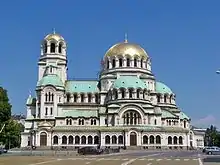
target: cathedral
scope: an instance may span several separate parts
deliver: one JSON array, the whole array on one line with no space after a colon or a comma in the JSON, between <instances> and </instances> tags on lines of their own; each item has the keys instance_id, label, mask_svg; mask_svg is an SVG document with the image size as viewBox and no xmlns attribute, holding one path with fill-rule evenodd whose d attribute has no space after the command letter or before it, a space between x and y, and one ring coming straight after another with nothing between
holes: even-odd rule
<instances>
[{"instance_id":1,"label":"cathedral","mask_svg":"<svg viewBox=\"0 0 220 165\"><path fill-rule=\"evenodd\" d=\"M102 67L98 78L93 80L71 80L67 79L67 45L65 40L61 35L54 32L46 36L41 43L41 49L38 64L38 80L36 84L36 96L29 95L26 104L27 108L26 112L25 129L21 136L21 147L35 146L38 148L49 148L47 149L61 148L73 150L85 146L91 146L101 148L112 148L114 147L126 149L132 148L145 149L179 149L202 148L204 145L204 132L191 126L190 123L191 119L176 105L176 94L165 83L157 81L151 69L151 59L146 51L139 45L134 43L130 43L127 39L110 47L107 51L103 53Z\"/></svg>"}]
</instances>

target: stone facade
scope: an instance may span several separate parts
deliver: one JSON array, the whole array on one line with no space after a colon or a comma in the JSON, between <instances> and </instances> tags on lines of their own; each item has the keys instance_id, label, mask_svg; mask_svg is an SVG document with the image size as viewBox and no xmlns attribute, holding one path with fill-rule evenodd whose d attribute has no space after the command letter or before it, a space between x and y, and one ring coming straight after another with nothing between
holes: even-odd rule
<instances>
[{"instance_id":1,"label":"stone facade","mask_svg":"<svg viewBox=\"0 0 220 165\"><path fill-rule=\"evenodd\" d=\"M64 148L73 149L84 146L107 147L115 147L128 148L133 147L145 149L181 149L202 147L204 142L204 133L199 133L190 128L190 118L176 106L176 96L168 86L161 82L157 82L151 70L151 60L145 50L136 44L131 44L126 40L111 47L104 56L102 63L102 68L98 80L67 80L67 68L66 43L63 37L56 33L45 36L41 46L41 53L38 64L39 68L38 81L36 87L36 97L29 96L27 100L27 117L25 121L25 130L22 134L21 147L34 146L48 148Z\"/></svg>"}]
</instances>

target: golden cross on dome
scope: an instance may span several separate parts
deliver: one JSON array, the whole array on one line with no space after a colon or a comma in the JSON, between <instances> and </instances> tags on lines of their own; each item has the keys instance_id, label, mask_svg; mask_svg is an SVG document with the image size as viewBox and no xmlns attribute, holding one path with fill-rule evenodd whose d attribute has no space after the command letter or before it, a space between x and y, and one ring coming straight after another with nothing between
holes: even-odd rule
<instances>
[{"instance_id":1,"label":"golden cross on dome","mask_svg":"<svg viewBox=\"0 0 220 165\"><path fill-rule=\"evenodd\" d=\"M53 30L53 34L57 33L56 32L54 27Z\"/></svg>"},{"instance_id":2,"label":"golden cross on dome","mask_svg":"<svg viewBox=\"0 0 220 165\"><path fill-rule=\"evenodd\" d=\"M127 43L128 43L128 37L126 32L125 34L125 38L124 42Z\"/></svg>"}]
</instances>

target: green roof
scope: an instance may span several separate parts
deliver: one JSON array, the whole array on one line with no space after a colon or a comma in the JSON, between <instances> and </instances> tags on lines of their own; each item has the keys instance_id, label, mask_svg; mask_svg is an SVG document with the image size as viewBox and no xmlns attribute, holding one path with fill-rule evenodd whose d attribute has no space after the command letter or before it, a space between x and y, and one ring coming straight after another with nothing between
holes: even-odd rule
<instances>
[{"instance_id":1,"label":"green roof","mask_svg":"<svg viewBox=\"0 0 220 165\"><path fill-rule=\"evenodd\" d=\"M76 92L79 93L94 93L99 92L98 86L98 82L96 81L67 81L66 86L66 91L72 93Z\"/></svg>"},{"instance_id":2,"label":"green roof","mask_svg":"<svg viewBox=\"0 0 220 165\"><path fill-rule=\"evenodd\" d=\"M27 105L35 104L36 102L36 98L34 98L30 96L29 96L26 102Z\"/></svg>"},{"instance_id":3,"label":"green roof","mask_svg":"<svg viewBox=\"0 0 220 165\"><path fill-rule=\"evenodd\" d=\"M137 77L135 76L121 76L114 82L113 87L114 88L136 88L134 89L140 88L144 89L147 88L147 85L141 80Z\"/></svg>"},{"instance_id":4,"label":"green roof","mask_svg":"<svg viewBox=\"0 0 220 165\"><path fill-rule=\"evenodd\" d=\"M180 119L185 119L190 120L190 119L184 112L180 112L180 117L179 115Z\"/></svg>"},{"instance_id":5,"label":"green roof","mask_svg":"<svg viewBox=\"0 0 220 165\"><path fill-rule=\"evenodd\" d=\"M66 116L73 117L98 117L98 113L97 110L82 110L84 109L80 110L75 109L71 110L64 110L63 114L61 115L64 117L68 117Z\"/></svg>"},{"instance_id":6,"label":"green roof","mask_svg":"<svg viewBox=\"0 0 220 165\"><path fill-rule=\"evenodd\" d=\"M167 110L162 110L161 113L162 111L162 116L160 117L165 118L177 118L177 116L176 116Z\"/></svg>"},{"instance_id":7,"label":"green roof","mask_svg":"<svg viewBox=\"0 0 220 165\"><path fill-rule=\"evenodd\" d=\"M166 94L164 93L172 94L173 92L172 91L168 86L161 82L156 82L156 92L159 93Z\"/></svg>"},{"instance_id":8,"label":"green roof","mask_svg":"<svg viewBox=\"0 0 220 165\"><path fill-rule=\"evenodd\" d=\"M62 81L58 75L54 74L50 74L45 76L39 81L38 80L37 87L41 86L52 85L56 87L64 87L64 85Z\"/></svg>"}]
</instances>

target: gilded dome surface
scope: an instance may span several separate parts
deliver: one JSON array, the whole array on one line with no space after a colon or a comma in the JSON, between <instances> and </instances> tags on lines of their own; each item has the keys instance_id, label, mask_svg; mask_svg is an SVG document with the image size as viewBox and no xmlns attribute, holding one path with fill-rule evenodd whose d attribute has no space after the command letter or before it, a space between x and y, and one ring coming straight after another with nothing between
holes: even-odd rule
<instances>
[{"instance_id":1,"label":"gilded dome surface","mask_svg":"<svg viewBox=\"0 0 220 165\"><path fill-rule=\"evenodd\" d=\"M56 40L57 41L64 40L64 38L60 35L56 33L52 33L54 34L49 34L43 39L48 40Z\"/></svg>"},{"instance_id":2,"label":"gilded dome surface","mask_svg":"<svg viewBox=\"0 0 220 165\"><path fill-rule=\"evenodd\" d=\"M106 52L105 57L111 57L119 55L128 55L132 57L136 57L135 56L142 58L147 58L148 56L145 50L140 46L136 44L125 42L121 43L119 43L114 45Z\"/></svg>"}]
</instances>

